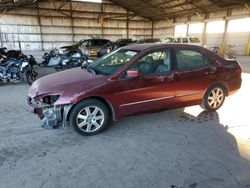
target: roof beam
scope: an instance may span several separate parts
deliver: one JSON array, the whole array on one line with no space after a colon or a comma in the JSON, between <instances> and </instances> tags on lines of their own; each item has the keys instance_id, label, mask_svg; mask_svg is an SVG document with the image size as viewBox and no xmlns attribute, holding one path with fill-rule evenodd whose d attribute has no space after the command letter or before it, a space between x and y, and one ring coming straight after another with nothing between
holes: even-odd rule
<instances>
[{"instance_id":1,"label":"roof beam","mask_svg":"<svg viewBox=\"0 0 250 188\"><path fill-rule=\"evenodd\" d=\"M163 6L163 8L167 8L172 9L176 8L187 5L190 5L190 2L189 1L185 1L185 2L174 5L170 6L165 5L167 6ZM196 2L201 0L193 0L193 2Z\"/></svg>"}]
</instances>

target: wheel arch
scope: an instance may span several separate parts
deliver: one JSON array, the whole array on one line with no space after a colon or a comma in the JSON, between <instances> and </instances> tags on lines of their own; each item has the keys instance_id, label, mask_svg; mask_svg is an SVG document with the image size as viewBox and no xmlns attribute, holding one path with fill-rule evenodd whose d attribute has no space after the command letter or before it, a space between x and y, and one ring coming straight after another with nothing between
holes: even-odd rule
<instances>
[{"instance_id":1,"label":"wheel arch","mask_svg":"<svg viewBox=\"0 0 250 188\"><path fill-rule=\"evenodd\" d=\"M227 97L229 93L228 84L227 83L223 81L218 81L220 82L216 82L208 86L206 90L204 91L203 96L204 97L207 91L211 88L216 86L220 86L224 89L226 93L225 93Z\"/></svg>"},{"instance_id":2,"label":"wheel arch","mask_svg":"<svg viewBox=\"0 0 250 188\"><path fill-rule=\"evenodd\" d=\"M77 104L82 101L89 99L95 99L100 101L105 105L106 105L109 111L111 117L113 121L116 121L117 119L115 112L115 111L112 104L110 103L112 102L110 102L104 98L99 96L90 96L92 97L88 97L81 100L71 106L67 114L67 122L69 119L69 117L72 111L72 110L75 106Z\"/></svg>"}]
</instances>

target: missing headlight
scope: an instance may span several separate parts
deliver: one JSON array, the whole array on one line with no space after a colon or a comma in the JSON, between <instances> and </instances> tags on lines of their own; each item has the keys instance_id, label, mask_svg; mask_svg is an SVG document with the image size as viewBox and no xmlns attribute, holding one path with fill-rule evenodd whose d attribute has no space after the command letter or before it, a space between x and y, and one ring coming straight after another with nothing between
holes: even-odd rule
<instances>
[{"instance_id":1,"label":"missing headlight","mask_svg":"<svg viewBox=\"0 0 250 188\"><path fill-rule=\"evenodd\" d=\"M45 104L49 104L50 105L56 102L60 96L61 95L48 95L50 96L45 96L43 97L43 101Z\"/></svg>"}]
</instances>

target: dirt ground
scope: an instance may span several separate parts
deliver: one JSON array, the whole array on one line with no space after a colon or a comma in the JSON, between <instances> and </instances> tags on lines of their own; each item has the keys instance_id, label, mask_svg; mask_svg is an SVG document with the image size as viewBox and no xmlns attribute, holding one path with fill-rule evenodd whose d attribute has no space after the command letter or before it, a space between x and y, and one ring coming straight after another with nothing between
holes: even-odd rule
<instances>
[{"instance_id":1,"label":"dirt ground","mask_svg":"<svg viewBox=\"0 0 250 188\"><path fill-rule=\"evenodd\" d=\"M250 79L250 74L244 73L242 87L239 92L227 98L224 105L218 112L210 113L204 111L198 106L189 107L180 109L128 117L112 124L104 133L91 137L83 137L74 132L71 128L67 129L45 130L41 127L41 122L36 116L25 111L25 103L27 91L29 87L27 84L7 84L0 87L0 188L31 187L29 188L44 187L48 188L55 187L93 187L108 188L112 187L145 188L149 187L164 188L229 188L250 187L250 117L249 113ZM39 70L40 76L54 70ZM250 63L250 58L243 61ZM245 62L244 66L249 66Z\"/></svg>"}]
</instances>

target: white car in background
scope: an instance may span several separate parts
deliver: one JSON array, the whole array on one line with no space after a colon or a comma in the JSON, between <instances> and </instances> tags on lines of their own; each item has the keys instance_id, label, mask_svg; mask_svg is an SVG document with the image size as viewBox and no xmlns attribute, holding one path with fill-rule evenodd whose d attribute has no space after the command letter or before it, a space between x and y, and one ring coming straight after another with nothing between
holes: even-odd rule
<instances>
[{"instance_id":1,"label":"white car in background","mask_svg":"<svg viewBox=\"0 0 250 188\"><path fill-rule=\"evenodd\" d=\"M164 38L163 43L178 43L191 44L201 46L201 42L199 38L195 37L169 37L165 39Z\"/></svg>"}]
</instances>

